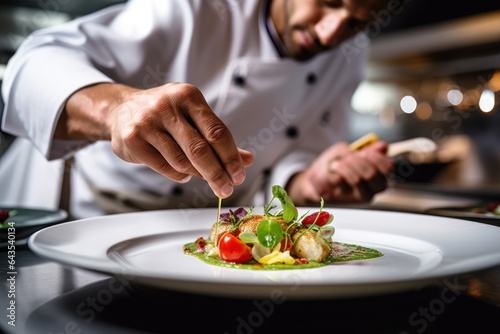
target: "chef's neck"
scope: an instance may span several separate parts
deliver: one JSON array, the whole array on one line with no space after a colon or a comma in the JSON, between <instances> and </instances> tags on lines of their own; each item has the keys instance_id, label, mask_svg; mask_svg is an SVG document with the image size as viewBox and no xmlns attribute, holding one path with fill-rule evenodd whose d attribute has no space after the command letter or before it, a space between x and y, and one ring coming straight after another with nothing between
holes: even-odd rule
<instances>
[{"instance_id":1,"label":"chef's neck","mask_svg":"<svg viewBox=\"0 0 500 334\"><path fill-rule=\"evenodd\" d=\"M285 24L285 12L284 14L285 8L285 4L284 0L269 0L270 4L268 5L270 6L269 11L268 10L270 20L273 24L274 28L277 33L279 38L282 40L283 29Z\"/></svg>"}]
</instances>

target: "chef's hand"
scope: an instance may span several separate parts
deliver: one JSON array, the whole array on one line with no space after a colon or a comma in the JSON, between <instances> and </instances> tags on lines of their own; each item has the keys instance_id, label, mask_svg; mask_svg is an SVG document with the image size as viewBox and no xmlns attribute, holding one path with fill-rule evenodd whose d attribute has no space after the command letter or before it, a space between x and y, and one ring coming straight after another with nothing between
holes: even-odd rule
<instances>
[{"instance_id":1,"label":"chef's hand","mask_svg":"<svg viewBox=\"0 0 500 334\"><path fill-rule=\"evenodd\" d=\"M85 122L81 115L93 111L90 121L94 118L96 133L92 135L87 134L83 139L93 138L110 140L112 148L116 155L128 162L144 164L168 178L178 182L187 182L192 175L205 178L217 196L225 198L231 194L234 186L242 183L245 178L245 168L253 162L252 153L237 148L229 130L221 120L211 110L200 91L194 86L187 84L173 83L151 89L141 90L122 85L104 83L82 89L70 97L56 130L56 135L63 133L59 123L75 127L75 122L80 114L80 122ZM92 126L87 119L87 123L78 125L80 129ZM73 123L67 122L73 119Z\"/></svg>"},{"instance_id":2,"label":"chef's hand","mask_svg":"<svg viewBox=\"0 0 500 334\"><path fill-rule=\"evenodd\" d=\"M387 188L387 181L386 174L393 170L393 162L386 157L387 146L385 142L379 141L359 151L352 151L347 143L342 142L334 145L323 152L306 170L295 175L289 182L287 186L288 193L296 205L306 205L317 204L322 196L326 203L365 202L371 200L374 195Z\"/></svg>"}]
</instances>

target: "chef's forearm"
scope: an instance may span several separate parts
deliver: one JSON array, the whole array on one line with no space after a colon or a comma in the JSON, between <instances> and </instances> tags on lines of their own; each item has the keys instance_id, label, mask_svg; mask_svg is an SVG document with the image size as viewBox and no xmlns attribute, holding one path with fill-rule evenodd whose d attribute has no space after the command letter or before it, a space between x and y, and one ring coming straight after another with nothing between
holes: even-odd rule
<instances>
[{"instance_id":1,"label":"chef's forearm","mask_svg":"<svg viewBox=\"0 0 500 334\"><path fill-rule=\"evenodd\" d=\"M304 197L302 192L301 189L302 178L304 177L304 172L300 172L295 174L289 179L289 180L285 186L285 189L292 200L296 206L304 206L310 204Z\"/></svg>"},{"instance_id":2,"label":"chef's forearm","mask_svg":"<svg viewBox=\"0 0 500 334\"><path fill-rule=\"evenodd\" d=\"M114 110L123 101L125 96L136 90L136 89L120 84L110 83L100 83L83 88L77 91L69 97L59 118L54 134L54 139L71 140L84 140L92 142L99 140L111 140L111 128Z\"/></svg>"}]
</instances>

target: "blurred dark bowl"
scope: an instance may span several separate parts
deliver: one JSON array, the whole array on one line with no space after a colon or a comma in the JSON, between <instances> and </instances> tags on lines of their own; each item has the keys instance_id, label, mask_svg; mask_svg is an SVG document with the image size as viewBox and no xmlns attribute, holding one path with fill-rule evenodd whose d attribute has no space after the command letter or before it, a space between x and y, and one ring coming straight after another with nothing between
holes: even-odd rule
<instances>
[{"instance_id":1,"label":"blurred dark bowl","mask_svg":"<svg viewBox=\"0 0 500 334\"><path fill-rule=\"evenodd\" d=\"M395 181L401 183L411 182L422 183L431 182L436 176L453 163L453 161L445 162L434 161L428 162L418 163L405 159L398 159L394 161Z\"/></svg>"}]
</instances>

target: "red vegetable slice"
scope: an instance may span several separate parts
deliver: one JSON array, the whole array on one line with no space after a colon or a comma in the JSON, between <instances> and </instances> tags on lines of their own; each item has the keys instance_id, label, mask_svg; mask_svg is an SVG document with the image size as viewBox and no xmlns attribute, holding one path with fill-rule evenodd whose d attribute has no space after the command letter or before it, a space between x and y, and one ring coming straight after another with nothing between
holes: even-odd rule
<instances>
[{"instance_id":1,"label":"red vegetable slice","mask_svg":"<svg viewBox=\"0 0 500 334\"><path fill-rule=\"evenodd\" d=\"M302 220L302 224L307 227L308 226L314 223L315 219L316 221L316 225L321 226L323 226L331 222L333 218L333 214L332 216L329 212L322 211L319 216L317 220L316 219L317 215L318 216L319 212L315 212L315 213L309 215Z\"/></svg>"},{"instance_id":2,"label":"red vegetable slice","mask_svg":"<svg viewBox=\"0 0 500 334\"><path fill-rule=\"evenodd\" d=\"M224 233L219 242L219 251L221 259L227 262L230 262L240 264L249 262L252 258L251 248L233 234L229 233Z\"/></svg>"},{"instance_id":3,"label":"red vegetable slice","mask_svg":"<svg viewBox=\"0 0 500 334\"><path fill-rule=\"evenodd\" d=\"M8 211L4 210L0 210L0 223L2 223L6 221L10 216Z\"/></svg>"}]
</instances>

